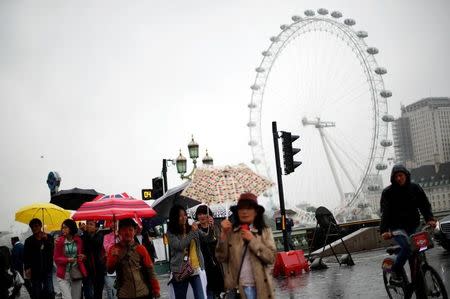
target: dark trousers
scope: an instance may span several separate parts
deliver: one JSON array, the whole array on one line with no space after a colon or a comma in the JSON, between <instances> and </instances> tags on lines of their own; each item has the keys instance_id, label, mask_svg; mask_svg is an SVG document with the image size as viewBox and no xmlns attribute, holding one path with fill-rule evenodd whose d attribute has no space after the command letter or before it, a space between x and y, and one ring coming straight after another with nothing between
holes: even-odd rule
<instances>
[{"instance_id":1,"label":"dark trousers","mask_svg":"<svg viewBox=\"0 0 450 299\"><path fill-rule=\"evenodd\" d=\"M54 297L54 290L53 286L52 273L48 273L38 277L33 276L30 281L31 283L31 292L30 297L33 299L53 299Z\"/></svg>"},{"instance_id":2,"label":"dark trousers","mask_svg":"<svg viewBox=\"0 0 450 299\"><path fill-rule=\"evenodd\" d=\"M102 299L104 284L104 275L101 275L101 277L97 276L93 276L93 277L89 276L83 279L83 294L85 299Z\"/></svg>"}]
</instances>

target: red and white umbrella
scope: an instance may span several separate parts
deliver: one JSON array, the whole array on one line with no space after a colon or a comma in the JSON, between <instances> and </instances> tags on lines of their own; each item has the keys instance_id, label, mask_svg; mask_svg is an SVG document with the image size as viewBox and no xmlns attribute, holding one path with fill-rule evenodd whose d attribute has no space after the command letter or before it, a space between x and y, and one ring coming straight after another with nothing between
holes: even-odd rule
<instances>
[{"instance_id":1,"label":"red and white umbrella","mask_svg":"<svg viewBox=\"0 0 450 299\"><path fill-rule=\"evenodd\" d=\"M138 220L140 218L150 218L157 215L156 211L152 209L149 205L142 200L134 199L124 199L113 197L109 198L105 198L85 203L73 214L72 218L77 221L80 220L119 220L127 218L134 218Z\"/></svg>"}]
</instances>

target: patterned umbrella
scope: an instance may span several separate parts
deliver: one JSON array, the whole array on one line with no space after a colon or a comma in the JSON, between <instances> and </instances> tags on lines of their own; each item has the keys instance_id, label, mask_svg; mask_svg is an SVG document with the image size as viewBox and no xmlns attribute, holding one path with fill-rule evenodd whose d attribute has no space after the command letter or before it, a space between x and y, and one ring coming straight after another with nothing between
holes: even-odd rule
<instances>
[{"instance_id":1,"label":"patterned umbrella","mask_svg":"<svg viewBox=\"0 0 450 299\"><path fill-rule=\"evenodd\" d=\"M223 204L216 204L208 206L212 212L212 217L215 218L223 218L231 216L232 212ZM187 213L189 217L194 218L197 209L201 204L188 209L187 208Z\"/></svg>"},{"instance_id":2,"label":"patterned umbrella","mask_svg":"<svg viewBox=\"0 0 450 299\"><path fill-rule=\"evenodd\" d=\"M271 181L257 174L244 164L240 164L236 166L214 167L209 166L196 169L193 175L192 182L180 195L194 199L209 205L214 204L222 204L226 203L227 205L231 202L236 202L241 193L251 192L258 196L274 184Z\"/></svg>"}]
</instances>

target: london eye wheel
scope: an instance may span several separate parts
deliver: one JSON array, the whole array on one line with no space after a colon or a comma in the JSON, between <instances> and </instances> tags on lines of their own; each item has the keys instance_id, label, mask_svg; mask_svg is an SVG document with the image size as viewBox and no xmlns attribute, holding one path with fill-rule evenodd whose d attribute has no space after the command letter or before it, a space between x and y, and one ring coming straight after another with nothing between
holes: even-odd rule
<instances>
[{"instance_id":1,"label":"london eye wheel","mask_svg":"<svg viewBox=\"0 0 450 299\"><path fill-rule=\"evenodd\" d=\"M279 130L289 131L301 137L294 144L302 150L296 157L302 164L293 174L284 177L285 187L285 197L287 205L300 207L306 203L315 206L323 205L332 208L348 208L370 204L370 194L375 192L378 201L382 185L381 172L387 168L385 151L393 144L388 135L388 125L394 118L388 114L387 100L393 93L385 89L383 77L388 71L378 65L375 57L379 52L378 48L366 44L367 31L355 30L355 20L343 17L341 13L320 8L316 11L306 10L303 16L292 16L292 23L280 26L282 32L270 38L270 46L262 52L262 60L255 70L256 76L251 88L251 101L248 105L250 118L247 124L250 134L249 146L252 152L252 161L257 172L275 180L276 176L271 129L271 121L277 121ZM272 200L276 200L277 192L265 194Z\"/></svg>"}]
</instances>

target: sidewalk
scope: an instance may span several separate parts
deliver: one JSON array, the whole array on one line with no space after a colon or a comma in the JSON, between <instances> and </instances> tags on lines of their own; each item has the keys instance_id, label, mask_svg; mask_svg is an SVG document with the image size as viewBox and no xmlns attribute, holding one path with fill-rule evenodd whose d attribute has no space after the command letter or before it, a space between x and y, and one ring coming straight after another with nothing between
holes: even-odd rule
<instances>
[{"instance_id":1,"label":"sidewalk","mask_svg":"<svg viewBox=\"0 0 450 299\"><path fill-rule=\"evenodd\" d=\"M328 269L313 271L294 277L274 279L275 291L275 298L287 298L291 299L306 298L347 298L351 299L355 298L374 299L387 297L383 282L381 268L381 262L386 255L384 250L375 250L371 251L353 254L354 266L339 266L333 256L323 260L329 267ZM429 263L437 270L446 285L447 290L450 291L450 253L446 252L439 246L427 252ZM168 298L168 274L158 276L161 288L161 298ZM30 299L23 286L21 298Z\"/></svg>"}]
</instances>

